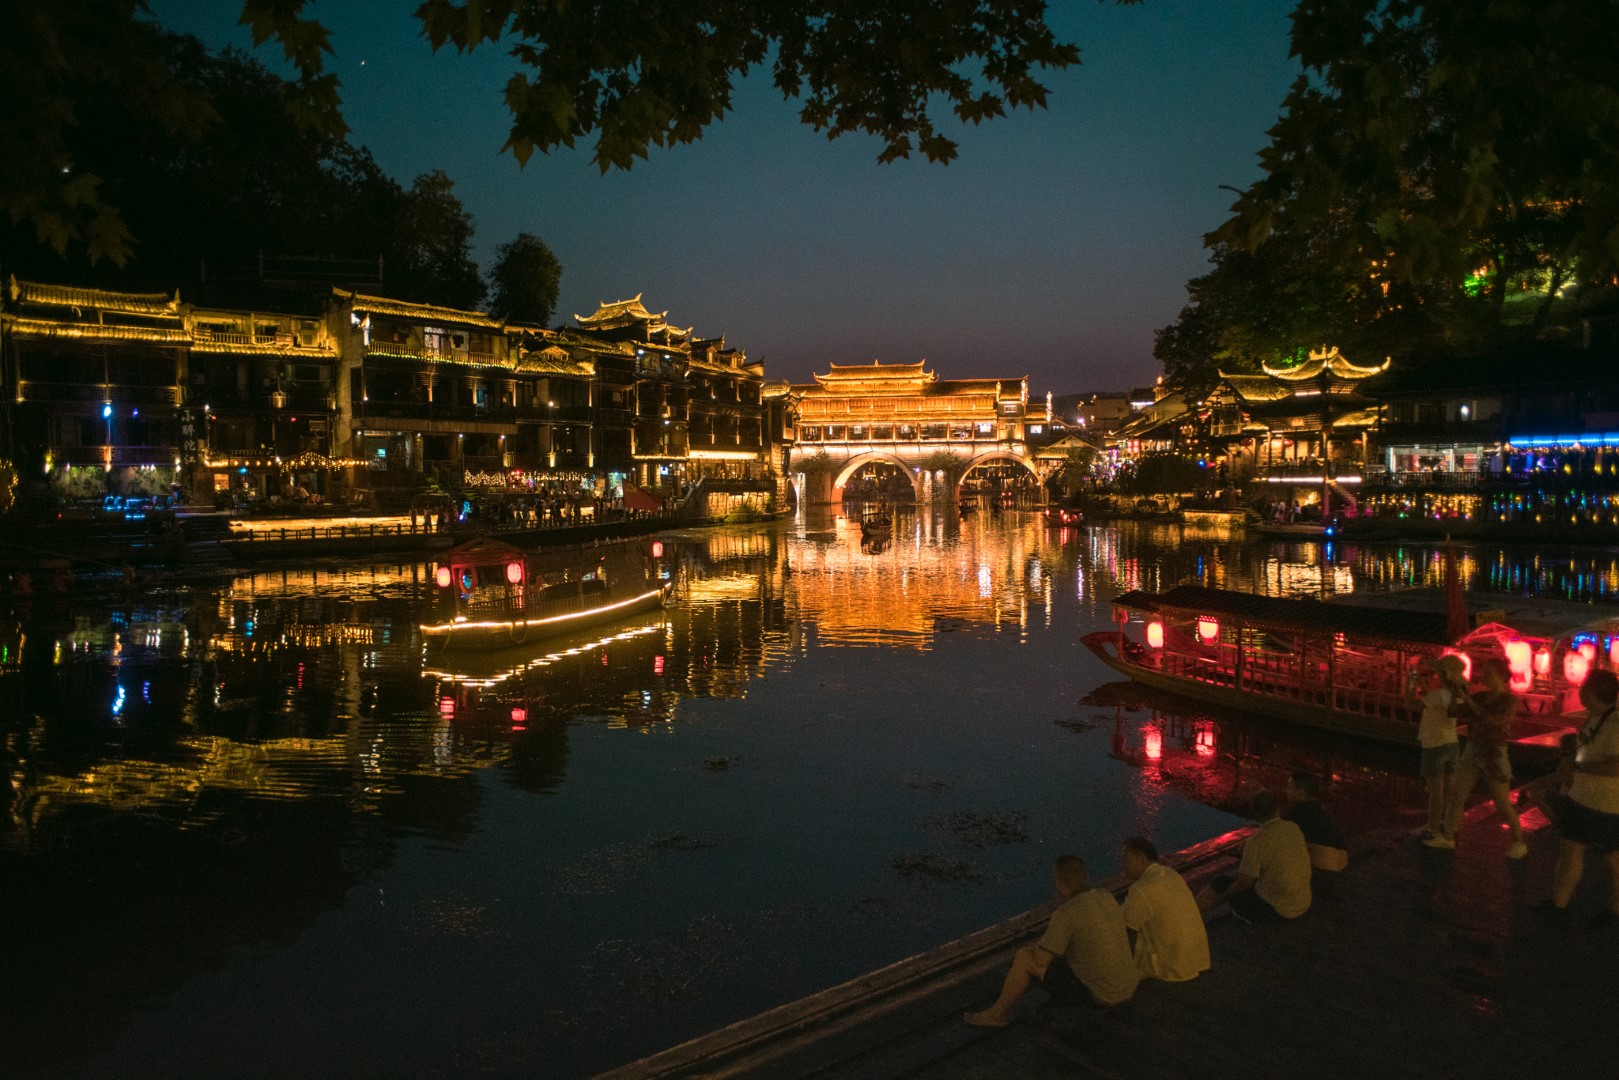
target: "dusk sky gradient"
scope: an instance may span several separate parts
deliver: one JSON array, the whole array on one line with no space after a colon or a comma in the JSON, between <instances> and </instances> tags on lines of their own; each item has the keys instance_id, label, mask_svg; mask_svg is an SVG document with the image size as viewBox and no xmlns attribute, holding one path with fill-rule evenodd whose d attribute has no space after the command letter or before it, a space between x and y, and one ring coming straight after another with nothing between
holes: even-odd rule
<instances>
[{"instance_id":1,"label":"dusk sky gradient","mask_svg":"<svg viewBox=\"0 0 1619 1080\"><path fill-rule=\"evenodd\" d=\"M881 166L877 139L849 135L832 142L803 125L760 69L738 89L733 112L693 145L652 152L630 172L600 173L590 160L591 145L532 159L525 169L501 151L510 121L500 92L517 65L501 48L432 54L408 3L313 4L310 13L329 27L351 135L401 184L434 167L446 171L476 221L476 258L487 271L497 246L523 230L542 236L564 266L557 320L642 292L648 307L765 360L767 378L804 382L829 363L927 362L943 378L1029 375L1031 395L1125 388L1150 382L1159 369L1151 354L1154 329L1173 321L1185 300L1184 283L1207 268L1201 236L1222 222L1234 196L1217 185L1246 186L1297 66L1287 58L1290 0L1149 0L1138 6L1056 0L1049 16L1060 37L1081 46L1082 65L1045 76L1050 107L966 128L941 109L942 130L960 143L960 159L945 167L914 160ZM212 46L252 44L235 20L239 5L218 0L156 0L152 10L166 28L195 34ZM254 54L278 71L279 47Z\"/></svg>"}]
</instances>

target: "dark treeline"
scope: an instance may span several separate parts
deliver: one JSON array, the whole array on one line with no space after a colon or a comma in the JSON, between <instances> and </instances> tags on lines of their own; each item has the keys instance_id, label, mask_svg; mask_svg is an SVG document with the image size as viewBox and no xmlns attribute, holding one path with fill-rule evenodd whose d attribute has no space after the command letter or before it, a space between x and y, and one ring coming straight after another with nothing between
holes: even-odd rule
<instances>
[{"instance_id":1,"label":"dark treeline","mask_svg":"<svg viewBox=\"0 0 1619 1080\"><path fill-rule=\"evenodd\" d=\"M137 291L181 291L185 299L211 305L308 307L329 284L351 285L405 299L472 309L484 303L489 291L470 250L475 226L448 176L437 169L404 184L386 174L362 145L300 121L294 87L237 49L211 53L199 40L140 25L158 65L147 80L163 93L108 93L106 79L68 81L76 123L66 128L63 169L91 178L102 201L117 208L131 248L127 259L87 258L83 246L71 243L63 255L34 221L0 222L0 271L23 278ZM542 322L549 319L561 270L553 256L537 270L515 271L531 303L512 315ZM536 237L519 237L531 268Z\"/></svg>"}]
</instances>

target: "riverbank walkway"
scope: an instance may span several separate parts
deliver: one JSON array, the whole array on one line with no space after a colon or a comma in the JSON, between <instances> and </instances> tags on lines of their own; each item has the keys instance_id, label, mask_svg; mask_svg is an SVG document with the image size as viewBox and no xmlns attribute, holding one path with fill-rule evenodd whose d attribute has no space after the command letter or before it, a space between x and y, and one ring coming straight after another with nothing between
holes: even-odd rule
<instances>
[{"instance_id":1,"label":"riverbank walkway","mask_svg":"<svg viewBox=\"0 0 1619 1080\"><path fill-rule=\"evenodd\" d=\"M1209 924L1213 969L1188 984L1144 981L1132 1002L1100 1014L1055 1004L1037 989L1010 1028L985 1032L963 1024L960 1012L989 1004L1017 946L1038 938L1050 906L603 1075L615 1080L654 1077L852 1078L931 1077L943 1080L1080 1077L1138 1080L1160 1077L1306 1078L1619 1077L1613 1006L1619 1002L1619 928L1586 929L1606 895L1606 868L1594 857L1574 906L1576 930L1548 926L1530 909L1548 893L1556 845L1555 829L1533 829L1528 859L1507 861L1505 831L1486 805L1470 811L1456 852L1433 852L1396 828L1356 838L1350 868L1319 893L1309 914L1284 926L1249 924L1228 915ZM1193 885L1231 867L1245 829L1165 860L1179 865ZM1545 824L1532 812L1525 827Z\"/></svg>"}]
</instances>

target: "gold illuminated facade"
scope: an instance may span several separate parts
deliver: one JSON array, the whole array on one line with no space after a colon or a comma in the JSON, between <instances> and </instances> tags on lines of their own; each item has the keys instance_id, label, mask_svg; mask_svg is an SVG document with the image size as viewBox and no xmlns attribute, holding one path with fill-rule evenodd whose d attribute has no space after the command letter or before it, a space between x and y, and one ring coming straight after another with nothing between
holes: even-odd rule
<instances>
[{"instance_id":1,"label":"gold illuminated facade","mask_svg":"<svg viewBox=\"0 0 1619 1080\"><path fill-rule=\"evenodd\" d=\"M815 474L826 479L811 501L837 500L846 482L868 463L895 464L911 477L918 498L926 498L942 476L955 485L976 466L996 461L1021 465L1033 476L1037 470L1027 444L1028 394L1026 377L942 380L922 362L908 364L832 365L812 383L792 387L798 397L793 459L795 469L822 453L831 459L832 470ZM1038 418L1045 421L1048 409L1042 404ZM948 459L951 468L938 467Z\"/></svg>"},{"instance_id":2,"label":"gold illuminated facade","mask_svg":"<svg viewBox=\"0 0 1619 1080\"><path fill-rule=\"evenodd\" d=\"M323 502L346 498L373 503L391 492L408 493L431 481L442 489L563 487L605 495L632 481L699 517L723 514L745 502L763 510L782 494L793 395L764 391L763 366L719 337L699 340L634 299L607 304L562 330L510 323L489 314L336 289L309 315L192 307L175 295L124 293L13 281L0 304L0 457L14 461L26 483L49 479L58 496L177 493L191 503Z\"/></svg>"}]
</instances>

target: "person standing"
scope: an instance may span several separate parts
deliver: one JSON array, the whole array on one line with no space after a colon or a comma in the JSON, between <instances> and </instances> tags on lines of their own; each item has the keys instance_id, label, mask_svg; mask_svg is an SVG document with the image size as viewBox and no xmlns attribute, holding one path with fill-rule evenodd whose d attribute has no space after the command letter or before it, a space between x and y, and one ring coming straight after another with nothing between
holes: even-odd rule
<instances>
[{"instance_id":1,"label":"person standing","mask_svg":"<svg viewBox=\"0 0 1619 1080\"><path fill-rule=\"evenodd\" d=\"M1568 789L1554 800L1560 840L1549 907L1557 917L1566 918L1566 910L1583 875L1587 848L1604 856L1610 875L1609 905L1589 922L1592 929L1619 924L1619 677L1607 670L1592 671L1580 688L1580 698L1588 719L1576 736L1576 750L1561 770Z\"/></svg>"},{"instance_id":2,"label":"person standing","mask_svg":"<svg viewBox=\"0 0 1619 1080\"><path fill-rule=\"evenodd\" d=\"M1211 961L1207 933L1197 902L1181 874L1159 862L1155 846L1144 837L1130 837L1124 841L1122 859L1124 874L1131 884L1122 906L1125 925L1136 932L1134 955L1139 976L1174 982L1189 981L1210 968Z\"/></svg>"},{"instance_id":3,"label":"person standing","mask_svg":"<svg viewBox=\"0 0 1619 1080\"><path fill-rule=\"evenodd\" d=\"M1460 752L1456 721L1453 712L1466 697L1463 662L1459 656L1448 654L1424 665L1429 673L1425 683L1418 681L1423 671L1413 668L1410 689L1422 707L1418 730L1421 757L1419 769L1427 792L1427 818L1423 825L1411 831L1423 840L1442 834L1451 799Z\"/></svg>"},{"instance_id":4,"label":"person standing","mask_svg":"<svg viewBox=\"0 0 1619 1080\"><path fill-rule=\"evenodd\" d=\"M1053 914L1041 942L1018 950L997 1001L987 1009L964 1014L963 1020L974 1027L1003 1028L1011 1022L1011 1009L1036 981L1058 1001L1104 1008L1123 1003L1133 997L1139 981L1120 907L1109 890L1089 887L1086 865L1077 855L1063 855L1055 861L1053 872L1055 889L1065 901Z\"/></svg>"},{"instance_id":5,"label":"person standing","mask_svg":"<svg viewBox=\"0 0 1619 1080\"><path fill-rule=\"evenodd\" d=\"M1279 817L1279 802L1274 794L1261 790L1254 796L1252 812L1261 825L1245 842L1236 875L1221 875L1197 895L1196 902L1203 912L1228 903L1233 912L1247 919L1269 921L1290 920L1304 915L1312 903L1311 883L1312 869L1306 841L1298 825Z\"/></svg>"},{"instance_id":6,"label":"person standing","mask_svg":"<svg viewBox=\"0 0 1619 1080\"><path fill-rule=\"evenodd\" d=\"M1504 659L1492 657L1482 662L1480 672L1485 689L1466 700L1467 714L1471 716L1467 745L1462 751L1443 831L1423 841L1426 846L1444 850L1454 849L1456 836L1468 797L1481 779L1497 808L1507 822L1513 839L1505 855L1510 859L1522 859L1528 852L1517 811L1511 796L1511 768L1507 748L1511 727L1517 712L1517 699L1509 688L1510 669Z\"/></svg>"}]
</instances>

